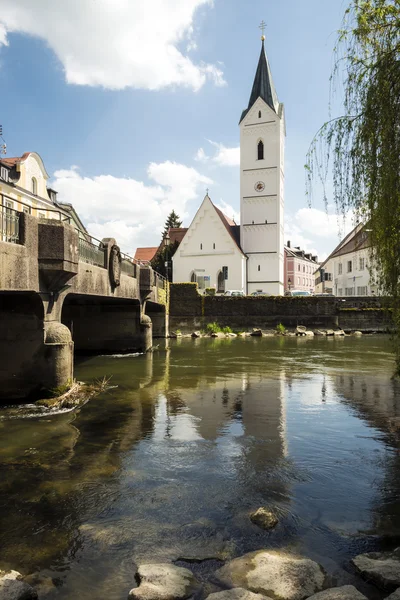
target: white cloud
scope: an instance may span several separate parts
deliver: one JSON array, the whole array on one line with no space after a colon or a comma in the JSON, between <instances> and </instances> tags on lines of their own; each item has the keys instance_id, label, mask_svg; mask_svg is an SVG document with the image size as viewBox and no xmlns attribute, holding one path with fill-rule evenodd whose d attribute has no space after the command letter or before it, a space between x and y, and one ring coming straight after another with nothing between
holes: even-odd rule
<instances>
[{"instance_id":1,"label":"white cloud","mask_svg":"<svg viewBox=\"0 0 400 600\"><path fill-rule=\"evenodd\" d=\"M211 79L217 86L225 84L220 66L202 63L194 64L190 58L182 53L180 46L187 45L186 52L196 46L193 37L193 23L197 9L205 5L212 6L212 0L82 0L76 1L34 0L0 0L0 44L7 44L6 31L23 33L43 39L55 53L63 65L67 82L78 85L101 86L111 89L122 89L130 87L154 90L173 85L181 85L197 90L202 87L207 79Z\"/></svg>"},{"instance_id":2,"label":"white cloud","mask_svg":"<svg viewBox=\"0 0 400 600\"><path fill-rule=\"evenodd\" d=\"M132 254L138 246L157 246L160 242L162 229L167 216L173 208L181 218L187 217L187 204L197 197L200 185L209 185L213 181L189 166L167 161L159 164L151 163L148 168L148 177L155 183L149 185L137 180L126 178L119 178L109 175L101 175L93 177L82 176L76 167L68 170L55 171L53 185L58 190L60 201L72 203L90 232L97 238L114 237L125 252Z\"/></svg>"},{"instance_id":3,"label":"white cloud","mask_svg":"<svg viewBox=\"0 0 400 600\"><path fill-rule=\"evenodd\" d=\"M240 224L240 213L234 209L231 205L225 202L224 200L220 199L218 203L214 202L215 206L221 210L226 216L234 220L236 224Z\"/></svg>"},{"instance_id":4,"label":"white cloud","mask_svg":"<svg viewBox=\"0 0 400 600\"><path fill-rule=\"evenodd\" d=\"M203 148L199 148L195 156L195 160L202 162L210 162L215 164L219 166L231 166L235 167L240 165L240 147L226 147L221 143L215 142L211 140L207 140L212 146L216 148L215 156L208 156L205 152Z\"/></svg>"}]
</instances>

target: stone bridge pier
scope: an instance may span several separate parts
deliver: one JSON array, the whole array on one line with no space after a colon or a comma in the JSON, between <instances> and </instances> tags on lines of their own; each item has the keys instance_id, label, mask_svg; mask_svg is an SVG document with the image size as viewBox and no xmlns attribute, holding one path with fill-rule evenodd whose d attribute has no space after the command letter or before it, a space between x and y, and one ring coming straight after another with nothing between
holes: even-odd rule
<instances>
[{"instance_id":1,"label":"stone bridge pier","mask_svg":"<svg viewBox=\"0 0 400 600\"><path fill-rule=\"evenodd\" d=\"M56 388L73 379L73 351L84 353L108 353L138 351L145 352L152 347L152 314L155 318L157 332L164 336L167 332L165 324L166 282L148 266L141 266L122 254L114 239L95 240L78 232L68 224L54 220L38 219L32 216L20 213L17 243L0 239L0 368L0 403L37 396L45 390Z\"/></svg>"}]
</instances>

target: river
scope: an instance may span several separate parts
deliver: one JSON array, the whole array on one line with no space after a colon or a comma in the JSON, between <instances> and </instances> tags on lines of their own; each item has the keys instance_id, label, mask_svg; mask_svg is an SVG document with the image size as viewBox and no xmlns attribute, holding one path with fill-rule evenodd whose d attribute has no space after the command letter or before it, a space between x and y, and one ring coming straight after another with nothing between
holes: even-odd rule
<instances>
[{"instance_id":1,"label":"river","mask_svg":"<svg viewBox=\"0 0 400 600\"><path fill-rule=\"evenodd\" d=\"M193 568L204 581L225 560L259 548L287 548L319 561L338 583L355 581L369 598L383 597L354 576L348 561L358 553L379 548L394 548L400 539L400 386L391 377L394 365L387 336L355 338L308 338L180 339L161 344L155 352L149 355L81 358L76 366L76 378L86 381L110 375L112 387L75 412L30 418L30 407L0 408L0 568L13 568L25 574L37 573L42 580L42 598L123 600L134 583L135 563L172 561ZM249 513L261 506L272 507L281 521L273 531L265 532L249 521Z\"/></svg>"}]
</instances>

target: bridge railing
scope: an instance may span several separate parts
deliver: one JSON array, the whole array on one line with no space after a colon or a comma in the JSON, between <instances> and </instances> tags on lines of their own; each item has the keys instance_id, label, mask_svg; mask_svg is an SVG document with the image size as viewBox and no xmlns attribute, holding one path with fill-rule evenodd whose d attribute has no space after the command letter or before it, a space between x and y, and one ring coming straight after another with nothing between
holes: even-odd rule
<instances>
[{"instance_id":1,"label":"bridge railing","mask_svg":"<svg viewBox=\"0 0 400 600\"><path fill-rule=\"evenodd\" d=\"M90 236L85 237L79 236L79 260L83 262L104 268L106 268L106 246L99 240Z\"/></svg>"},{"instance_id":2,"label":"bridge railing","mask_svg":"<svg viewBox=\"0 0 400 600\"><path fill-rule=\"evenodd\" d=\"M1 241L3 241L17 244L20 243L20 213L17 211L7 206L0 206L0 229Z\"/></svg>"},{"instance_id":3,"label":"bridge railing","mask_svg":"<svg viewBox=\"0 0 400 600\"><path fill-rule=\"evenodd\" d=\"M134 259L128 255L123 253L121 253L121 272L129 276L136 278L137 276L137 265Z\"/></svg>"}]
</instances>

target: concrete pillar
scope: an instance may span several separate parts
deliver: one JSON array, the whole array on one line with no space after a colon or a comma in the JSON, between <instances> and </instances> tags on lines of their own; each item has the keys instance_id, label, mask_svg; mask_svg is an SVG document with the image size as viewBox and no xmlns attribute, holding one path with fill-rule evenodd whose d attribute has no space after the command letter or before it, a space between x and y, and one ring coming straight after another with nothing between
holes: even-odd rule
<instances>
[{"instance_id":1,"label":"concrete pillar","mask_svg":"<svg viewBox=\"0 0 400 600\"><path fill-rule=\"evenodd\" d=\"M64 385L73 381L73 344L70 331L66 326L58 322L54 321L52 322L45 322L44 327L45 331L45 335L42 370L42 387L49 389L53 389Z\"/></svg>"},{"instance_id":2,"label":"concrete pillar","mask_svg":"<svg viewBox=\"0 0 400 600\"><path fill-rule=\"evenodd\" d=\"M142 350L145 352L149 351L152 347L152 341L153 337L152 330L152 321L150 317L144 314L143 314L141 318L140 327L142 339L142 343L143 345Z\"/></svg>"}]
</instances>

